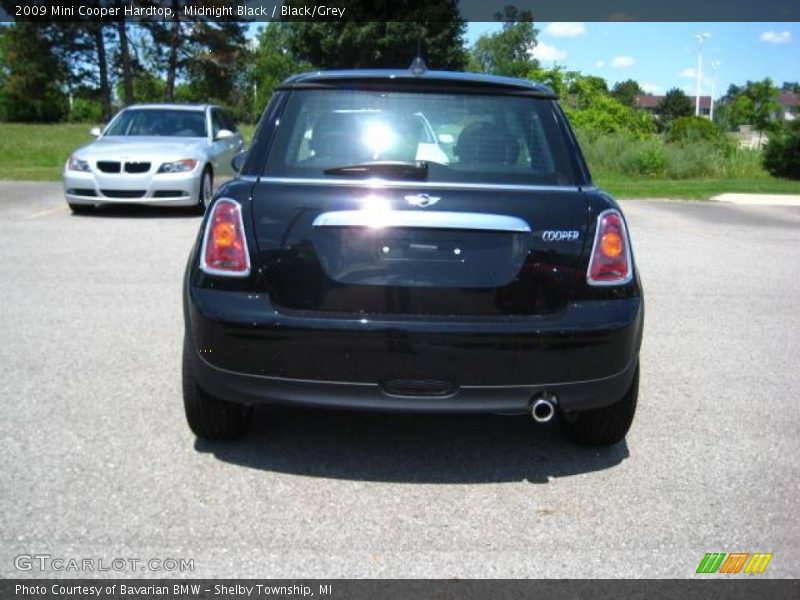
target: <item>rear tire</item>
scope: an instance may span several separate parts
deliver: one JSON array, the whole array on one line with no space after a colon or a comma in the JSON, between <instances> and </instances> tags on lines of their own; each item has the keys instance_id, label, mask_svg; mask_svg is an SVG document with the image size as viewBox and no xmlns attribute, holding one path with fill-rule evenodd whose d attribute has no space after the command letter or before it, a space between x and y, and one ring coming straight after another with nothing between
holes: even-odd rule
<instances>
[{"instance_id":1,"label":"rear tire","mask_svg":"<svg viewBox=\"0 0 800 600\"><path fill-rule=\"evenodd\" d=\"M72 213L76 215L83 215L92 213L94 210L94 205L90 205L67 203Z\"/></svg>"},{"instance_id":2,"label":"rear tire","mask_svg":"<svg viewBox=\"0 0 800 600\"><path fill-rule=\"evenodd\" d=\"M639 379L639 366L637 365L635 373L629 389L621 399L611 405L578 413L572 418L562 415L560 420L562 433L571 441L577 444L587 446L600 446L614 444L624 439L632 423L637 406Z\"/></svg>"},{"instance_id":3,"label":"rear tire","mask_svg":"<svg viewBox=\"0 0 800 600\"><path fill-rule=\"evenodd\" d=\"M240 437L248 430L252 415L252 407L221 400L208 394L199 387L193 373L192 366L191 347L187 339L184 340L182 373L183 379L183 398L186 417L190 428L197 437L212 441L221 440L231 440Z\"/></svg>"}]
</instances>

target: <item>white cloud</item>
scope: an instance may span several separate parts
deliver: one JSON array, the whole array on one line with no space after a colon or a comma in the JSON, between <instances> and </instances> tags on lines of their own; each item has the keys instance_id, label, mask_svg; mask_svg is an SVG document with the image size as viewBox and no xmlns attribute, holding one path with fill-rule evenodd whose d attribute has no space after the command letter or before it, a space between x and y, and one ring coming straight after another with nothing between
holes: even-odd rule
<instances>
[{"instance_id":1,"label":"white cloud","mask_svg":"<svg viewBox=\"0 0 800 600\"><path fill-rule=\"evenodd\" d=\"M539 60L547 62L552 62L564 60L568 54L565 51L543 42L539 42L531 53L533 57Z\"/></svg>"},{"instance_id":2,"label":"white cloud","mask_svg":"<svg viewBox=\"0 0 800 600\"><path fill-rule=\"evenodd\" d=\"M584 24L580 22L552 22L545 28L543 33L550 36L558 38L571 38L581 36L586 34L586 28Z\"/></svg>"},{"instance_id":3,"label":"white cloud","mask_svg":"<svg viewBox=\"0 0 800 600\"><path fill-rule=\"evenodd\" d=\"M615 56L611 62L611 66L616 69L622 69L632 67L635 63L635 59L631 57L625 56Z\"/></svg>"},{"instance_id":4,"label":"white cloud","mask_svg":"<svg viewBox=\"0 0 800 600\"><path fill-rule=\"evenodd\" d=\"M595 63L598 68L604 68L605 66L605 61L603 60L599 60Z\"/></svg>"},{"instance_id":5,"label":"white cloud","mask_svg":"<svg viewBox=\"0 0 800 600\"><path fill-rule=\"evenodd\" d=\"M684 78L692 79L696 79L697 77L697 70L694 68L687 68L685 69L679 73L679 77Z\"/></svg>"},{"instance_id":6,"label":"white cloud","mask_svg":"<svg viewBox=\"0 0 800 600\"><path fill-rule=\"evenodd\" d=\"M645 93L652 94L657 94L662 91L662 87L656 84L652 83L642 83L640 86Z\"/></svg>"},{"instance_id":7,"label":"white cloud","mask_svg":"<svg viewBox=\"0 0 800 600\"><path fill-rule=\"evenodd\" d=\"M770 30L763 33L760 37L761 41L776 44L780 44L787 43L791 41L791 34L789 31L785 31L779 32Z\"/></svg>"}]
</instances>

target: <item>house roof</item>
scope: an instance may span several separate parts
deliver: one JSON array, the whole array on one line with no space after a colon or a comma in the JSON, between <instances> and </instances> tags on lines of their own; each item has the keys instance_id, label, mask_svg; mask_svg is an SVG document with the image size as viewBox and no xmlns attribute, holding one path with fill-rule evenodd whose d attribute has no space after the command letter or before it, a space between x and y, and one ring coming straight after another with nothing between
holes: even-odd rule
<instances>
[{"instance_id":1,"label":"house roof","mask_svg":"<svg viewBox=\"0 0 800 600\"><path fill-rule=\"evenodd\" d=\"M634 106L641 108L650 108L654 109L658 107L665 98L663 95L637 95L634 100ZM709 109L711 105L711 96L700 96L700 109ZM689 96L693 105L695 100L695 96Z\"/></svg>"},{"instance_id":2,"label":"house roof","mask_svg":"<svg viewBox=\"0 0 800 600\"><path fill-rule=\"evenodd\" d=\"M781 92L778 97L778 101L782 106L787 107L796 107L800 105L800 95L793 92Z\"/></svg>"}]
</instances>

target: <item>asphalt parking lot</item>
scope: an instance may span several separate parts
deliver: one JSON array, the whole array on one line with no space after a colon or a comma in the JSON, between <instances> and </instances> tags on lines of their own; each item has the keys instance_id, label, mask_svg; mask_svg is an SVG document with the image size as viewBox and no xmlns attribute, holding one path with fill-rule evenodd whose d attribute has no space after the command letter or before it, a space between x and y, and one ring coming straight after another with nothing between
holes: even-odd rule
<instances>
[{"instance_id":1,"label":"asphalt parking lot","mask_svg":"<svg viewBox=\"0 0 800 600\"><path fill-rule=\"evenodd\" d=\"M538 427L525 417L430 417L298 412L257 412L254 431L239 443L197 443L184 422L180 388L181 276L200 218L178 210L113 208L85 218L70 215L57 184L0 183L0 313L3 416L0 420L0 576L80 576L76 573L20 572L13 567L16 555L37 553L66 558L194 558L194 576L263 577L691 577L706 552L773 552L765 577L800 577L800 208L689 202L623 202L646 292L647 309L638 414L626 443L598 451L576 448L559 439L556 426ZM113 576L165 575L126 570Z\"/></svg>"}]
</instances>

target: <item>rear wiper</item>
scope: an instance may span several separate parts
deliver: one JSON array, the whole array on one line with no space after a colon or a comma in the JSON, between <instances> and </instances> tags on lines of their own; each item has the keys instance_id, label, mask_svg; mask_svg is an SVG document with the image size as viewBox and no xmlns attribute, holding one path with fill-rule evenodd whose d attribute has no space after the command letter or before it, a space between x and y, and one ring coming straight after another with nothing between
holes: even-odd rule
<instances>
[{"instance_id":1,"label":"rear wiper","mask_svg":"<svg viewBox=\"0 0 800 600\"><path fill-rule=\"evenodd\" d=\"M324 174L329 175L348 175L357 177L378 176L382 176L400 179L408 179L423 180L427 179L428 173L428 163L424 161L374 161L331 168L324 170Z\"/></svg>"}]
</instances>

